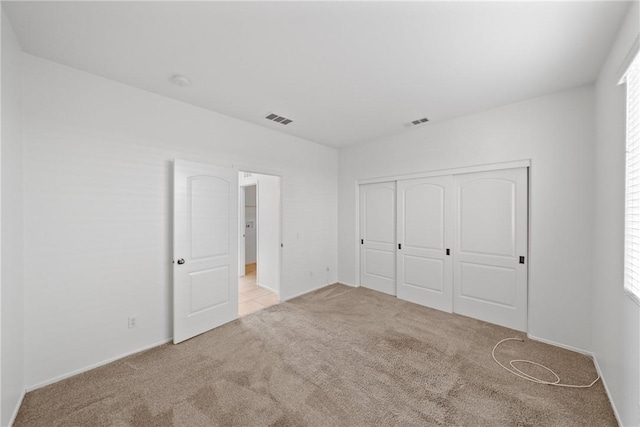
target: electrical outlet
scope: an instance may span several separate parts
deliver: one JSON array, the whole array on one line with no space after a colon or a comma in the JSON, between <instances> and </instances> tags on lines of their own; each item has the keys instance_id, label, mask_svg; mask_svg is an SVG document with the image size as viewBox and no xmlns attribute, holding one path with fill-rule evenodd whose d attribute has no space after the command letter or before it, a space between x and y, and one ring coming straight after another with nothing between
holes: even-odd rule
<instances>
[{"instance_id":1,"label":"electrical outlet","mask_svg":"<svg viewBox=\"0 0 640 427\"><path fill-rule=\"evenodd\" d=\"M137 321L136 317L129 317L128 320L128 328L135 328L137 325Z\"/></svg>"}]
</instances>

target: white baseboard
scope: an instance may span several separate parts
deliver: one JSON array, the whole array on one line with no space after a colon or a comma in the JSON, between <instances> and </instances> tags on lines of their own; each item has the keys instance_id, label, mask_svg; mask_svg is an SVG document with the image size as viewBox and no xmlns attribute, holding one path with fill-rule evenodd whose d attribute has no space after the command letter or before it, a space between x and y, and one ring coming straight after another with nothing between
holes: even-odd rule
<instances>
[{"instance_id":1,"label":"white baseboard","mask_svg":"<svg viewBox=\"0 0 640 427\"><path fill-rule=\"evenodd\" d=\"M261 283L257 283L257 287L258 286L276 294L278 294L280 293L276 290L272 288Z\"/></svg>"},{"instance_id":2,"label":"white baseboard","mask_svg":"<svg viewBox=\"0 0 640 427\"><path fill-rule=\"evenodd\" d=\"M603 375L596 357L593 352L571 346L563 344L558 343L550 340L544 339L527 334L528 338L548 344L552 345L586 355L591 357L597 372L603 385L612 408L617 422L619 426L623 426L620 416L613 400L605 379Z\"/></svg>"},{"instance_id":3,"label":"white baseboard","mask_svg":"<svg viewBox=\"0 0 640 427\"><path fill-rule=\"evenodd\" d=\"M26 392L34 391L35 390L60 381L65 379L88 371L134 354L171 342L174 338L168 338L161 341L145 346L99 362L73 371L27 387Z\"/></svg>"},{"instance_id":4,"label":"white baseboard","mask_svg":"<svg viewBox=\"0 0 640 427\"><path fill-rule=\"evenodd\" d=\"M527 334L527 337L530 339L548 344L558 347L562 348L582 354L589 356L593 358L593 352L589 351L568 345L555 342L551 340L536 337L530 334Z\"/></svg>"},{"instance_id":5,"label":"white baseboard","mask_svg":"<svg viewBox=\"0 0 640 427\"><path fill-rule=\"evenodd\" d=\"M599 375L609 400L610 404L612 408L617 422L619 426L623 426L620 416L613 400L610 392L597 360L594 354L592 358L597 371Z\"/></svg>"},{"instance_id":6,"label":"white baseboard","mask_svg":"<svg viewBox=\"0 0 640 427\"><path fill-rule=\"evenodd\" d=\"M14 423L17 417L18 413L23 401L27 391L23 390L19 399L17 403L11 418L10 418L8 426L11 427Z\"/></svg>"},{"instance_id":7,"label":"white baseboard","mask_svg":"<svg viewBox=\"0 0 640 427\"><path fill-rule=\"evenodd\" d=\"M324 284L316 287L312 289L295 294L291 296L287 296L286 298L282 298L281 300L282 302L291 300L291 299L299 297L318 290L326 287L334 285L339 284L337 281L336 283L328 284Z\"/></svg>"},{"instance_id":8,"label":"white baseboard","mask_svg":"<svg viewBox=\"0 0 640 427\"><path fill-rule=\"evenodd\" d=\"M336 283L340 284L351 287L355 288L360 286L352 284L345 282L340 282L340 281Z\"/></svg>"}]
</instances>

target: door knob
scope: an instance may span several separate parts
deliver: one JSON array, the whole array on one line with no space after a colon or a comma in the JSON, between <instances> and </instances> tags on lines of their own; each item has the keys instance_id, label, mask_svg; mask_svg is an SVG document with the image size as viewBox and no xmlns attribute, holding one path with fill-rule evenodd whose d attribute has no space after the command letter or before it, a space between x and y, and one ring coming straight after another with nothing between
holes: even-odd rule
<instances>
[{"instance_id":1,"label":"door knob","mask_svg":"<svg viewBox=\"0 0 640 427\"><path fill-rule=\"evenodd\" d=\"M181 265L185 263L185 260L181 258L182 259L178 259L177 262L177 264Z\"/></svg>"}]
</instances>

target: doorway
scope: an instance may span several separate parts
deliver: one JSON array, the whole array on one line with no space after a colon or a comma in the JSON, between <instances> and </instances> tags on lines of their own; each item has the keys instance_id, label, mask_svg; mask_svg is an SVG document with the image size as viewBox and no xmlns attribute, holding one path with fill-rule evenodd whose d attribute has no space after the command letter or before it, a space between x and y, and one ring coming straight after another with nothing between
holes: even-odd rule
<instances>
[{"instance_id":1,"label":"doorway","mask_svg":"<svg viewBox=\"0 0 640 427\"><path fill-rule=\"evenodd\" d=\"M280 205L280 177L276 176L246 172L239 172L239 218L238 273L239 277L238 296L238 311L240 317L279 303L280 279Z\"/></svg>"}]
</instances>

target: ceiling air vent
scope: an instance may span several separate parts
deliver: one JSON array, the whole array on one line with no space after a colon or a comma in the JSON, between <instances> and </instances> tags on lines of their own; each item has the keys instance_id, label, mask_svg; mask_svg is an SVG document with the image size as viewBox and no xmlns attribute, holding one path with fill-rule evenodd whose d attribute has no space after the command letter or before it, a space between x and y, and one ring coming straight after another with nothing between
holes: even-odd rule
<instances>
[{"instance_id":1,"label":"ceiling air vent","mask_svg":"<svg viewBox=\"0 0 640 427\"><path fill-rule=\"evenodd\" d=\"M415 125L420 125L429 121L426 117L424 118L418 119L411 122L411 125L417 126Z\"/></svg>"},{"instance_id":2,"label":"ceiling air vent","mask_svg":"<svg viewBox=\"0 0 640 427\"><path fill-rule=\"evenodd\" d=\"M292 120L275 114L271 113L264 117L265 118L272 121L285 125L292 123Z\"/></svg>"}]
</instances>

